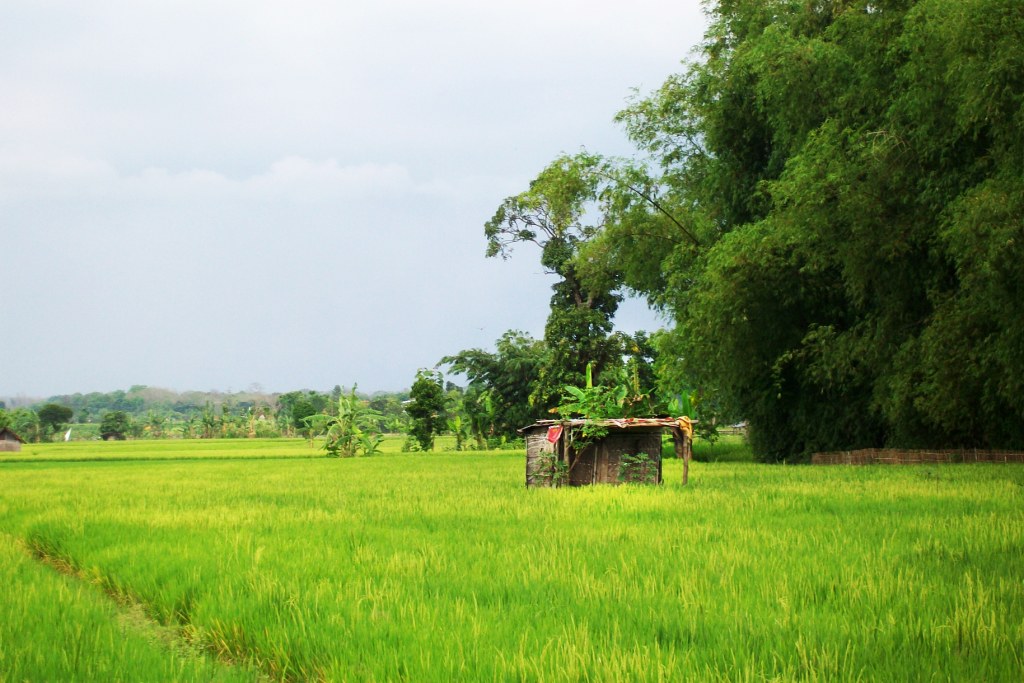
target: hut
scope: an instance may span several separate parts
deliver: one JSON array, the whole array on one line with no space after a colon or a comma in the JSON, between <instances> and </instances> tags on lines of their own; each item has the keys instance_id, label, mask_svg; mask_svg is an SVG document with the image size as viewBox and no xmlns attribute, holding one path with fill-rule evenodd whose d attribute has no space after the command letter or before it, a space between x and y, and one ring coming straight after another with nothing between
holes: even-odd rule
<instances>
[{"instance_id":1,"label":"hut","mask_svg":"<svg viewBox=\"0 0 1024 683\"><path fill-rule=\"evenodd\" d=\"M0 429L0 452L20 452L24 440L14 432L8 428Z\"/></svg>"},{"instance_id":2,"label":"hut","mask_svg":"<svg viewBox=\"0 0 1024 683\"><path fill-rule=\"evenodd\" d=\"M526 487L577 486L599 483L662 483L662 435L667 428L673 434L676 453L684 462L683 484L687 479L692 436L692 423L687 417L677 418L635 418L592 420L541 420L521 430L526 440ZM584 426L599 433L590 439L583 437Z\"/></svg>"}]
</instances>

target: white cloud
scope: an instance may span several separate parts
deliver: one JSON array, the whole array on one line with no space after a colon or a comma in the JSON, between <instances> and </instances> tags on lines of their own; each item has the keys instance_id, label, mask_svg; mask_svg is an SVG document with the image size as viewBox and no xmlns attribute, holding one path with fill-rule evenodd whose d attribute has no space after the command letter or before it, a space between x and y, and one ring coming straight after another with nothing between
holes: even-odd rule
<instances>
[{"instance_id":1,"label":"white cloud","mask_svg":"<svg viewBox=\"0 0 1024 683\"><path fill-rule=\"evenodd\" d=\"M397 193L406 194L413 188L413 182L407 168L398 164L385 164L371 163L348 166L343 166L333 159L317 162L294 155L275 162L266 173L250 179L244 183L248 192L322 199L338 196L358 195L376 197L392 196Z\"/></svg>"},{"instance_id":2,"label":"white cloud","mask_svg":"<svg viewBox=\"0 0 1024 683\"><path fill-rule=\"evenodd\" d=\"M16 202L38 200L93 199L98 200L174 200L183 201L219 199L226 201L244 200L257 202L285 199L296 202L327 203L356 198L377 200L418 195L451 195L456 191L450 181L435 179L417 183L405 166L395 163L370 163L343 165L333 158L319 161L297 156L290 156L277 160L255 175L236 179L211 169L197 169L175 172L159 167L149 167L136 174L120 175L108 162L73 156L47 158L29 155L0 155L0 201Z\"/></svg>"},{"instance_id":3,"label":"white cloud","mask_svg":"<svg viewBox=\"0 0 1024 683\"><path fill-rule=\"evenodd\" d=\"M95 196L105 193L103 188L108 188L117 182L117 173L108 163L78 156L65 156L47 157L26 153L16 154L0 154L0 201L39 201L57 198Z\"/></svg>"}]
</instances>

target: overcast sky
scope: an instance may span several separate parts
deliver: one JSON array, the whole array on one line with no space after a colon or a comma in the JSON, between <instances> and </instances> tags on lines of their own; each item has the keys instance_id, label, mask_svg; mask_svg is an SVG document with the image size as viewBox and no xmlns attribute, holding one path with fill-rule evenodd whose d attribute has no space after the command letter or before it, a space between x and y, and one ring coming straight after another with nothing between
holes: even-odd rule
<instances>
[{"instance_id":1,"label":"overcast sky","mask_svg":"<svg viewBox=\"0 0 1024 683\"><path fill-rule=\"evenodd\" d=\"M484 258L483 225L505 197L520 192L560 152L629 153L630 145L612 118L635 88L648 92L677 70L701 37L706 23L697 1L456 0L349 2L342 0L4 0L0 5L0 398L125 389L136 383L179 390L244 390L255 384L270 391L357 385L367 391L408 388L417 369L467 347L489 348L507 328L542 336L552 279L541 272L538 252L523 247L508 261ZM641 305L631 305L618 316L622 329L655 328L659 322Z\"/></svg>"}]
</instances>

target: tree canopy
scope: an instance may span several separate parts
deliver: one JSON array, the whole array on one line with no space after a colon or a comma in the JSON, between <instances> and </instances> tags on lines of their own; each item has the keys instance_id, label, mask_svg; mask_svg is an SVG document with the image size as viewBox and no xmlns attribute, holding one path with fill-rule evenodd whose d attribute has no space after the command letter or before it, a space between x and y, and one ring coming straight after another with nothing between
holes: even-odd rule
<instances>
[{"instance_id":1,"label":"tree canopy","mask_svg":"<svg viewBox=\"0 0 1024 683\"><path fill-rule=\"evenodd\" d=\"M101 421L100 428L100 436L105 440L113 439L118 440L124 440L131 429L131 417L124 411L110 411L105 413Z\"/></svg>"},{"instance_id":2,"label":"tree canopy","mask_svg":"<svg viewBox=\"0 0 1024 683\"><path fill-rule=\"evenodd\" d=\"M507 258L515 244L532 243L540 249L540 262L545 269L560 279L554 284L544 338L547 351L530 402L541 409L555 407L565 385L582 383L585 369L590 363L598 375L617 363L614 344L609 343L613 317L621 300L616 279L582 278L578 250L599 232L601 225L593 221L601 216L592 211L601 183L599 157L581 154L574 157L562 156L555 160L532 181L528 190L504 200L484 229L488 244L487 255Z\"/></svg>"},{"instance_id":3,"label":"tree canopy","mask_svg":"<svg viewBox=\"0 0 1024 683\"><path fill-rule=\"evenodd\" d=\"M730 413L749 420L754 451L766 461L805 456L817 450L888 445L1024 447L1024 136L1024 6L1017 0L818 0L721 0L708 5L711 24L696 58L654 92L635 98L617 117L637 147L639 161L605 160L589 153L557 160L524 195L508 200L486 229L492 253L546 234L544 262L614 301L620 286L643 295L675 323L656 339L662 384L699 386ZM595 222L581 223L579 197L598 202ZM538 189L549 203L526 202Z\"/></svg>"},{"instance_id":4,"label":"tree canopy","mask_svg":"<svg viewBox=\"0 0 1024 683\"><path fill-rule=\"evenodd\" d=\"M696 214L703 246L665 250L645 263L663 273L668 293L654 295L673 310L686 371L722 392L751 422L756 450L769 459L821 449L890 444L1000 446L1021 444L1024 434L1022 311L1020 302L1024 152L1024 62L1017 46L1024 35L1024 11L1019 3L995 0L954 3L926 0L919 2L721 2L714 9L702 61L620 115L634 141L657 160L673 204ZM649 274L629 280L644 288Z\"/></svg>"},{"instance_id":5,"label":"tree canopy","mask_svg":"<svg viewBox=\"0 0 1024 683\"><path fill-rule=\"evenodd\" d=\"M73 416L73 411L68 407L55 403L47 403L39 408L37 411L39 423L45 432L50 433L56 432L62 430L71 420Z\"/></svg>"},{"instance_id":6,"label":"tree canopy","mask_svg":"<svg viewBox=\"0 0 1024 683\"><path fill-rule=\"evenodd\" d=\"M478 349L468 349L442 359L440 363L447 366L452 373L465 375L468 381L463 401L474 435L481 441L493 437L517 438L517 430L544 416L544 410L530 403L547 352L543 343L519 331L509 330L497 340L494 353Z\"/></svg>"},{"instance_id":7,"label":"tree canopy","mask_svg":"<svg viewBox=\"0 0 1024 683\"><path fill-rule=\"evenodd\" d=\"M410 391L410 401L405 410L411 418L409 432L423 452L433 450L435 435L442 433L446 426L446 400L442 377L439 372L427 369L420 369Z\"/></svg>"}]
</instances>

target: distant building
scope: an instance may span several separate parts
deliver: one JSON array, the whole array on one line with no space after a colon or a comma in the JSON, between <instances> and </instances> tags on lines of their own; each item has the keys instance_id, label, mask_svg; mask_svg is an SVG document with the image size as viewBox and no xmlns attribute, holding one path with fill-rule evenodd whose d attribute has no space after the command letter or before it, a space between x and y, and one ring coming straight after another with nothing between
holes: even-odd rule
<instances>
[{"instance_id":1,"label":"distant building","mask_svg":"<svg viewBox=\"0 0 1024 683\"><path fill-rule=\"evenodd\" d=\"M21 447L24 440L14 432L7 428L3 428L0 432L0 452L17 452L21 451Z\"/></svg>"}]
</instances>

